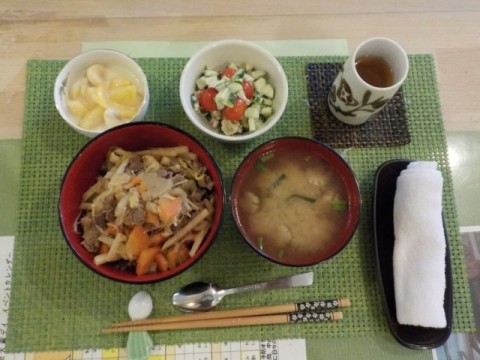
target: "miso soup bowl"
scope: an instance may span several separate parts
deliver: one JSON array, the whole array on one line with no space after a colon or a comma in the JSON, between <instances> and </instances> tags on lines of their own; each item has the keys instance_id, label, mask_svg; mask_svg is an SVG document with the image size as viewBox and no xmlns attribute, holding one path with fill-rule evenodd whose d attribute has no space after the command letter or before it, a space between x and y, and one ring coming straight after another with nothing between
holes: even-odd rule
<instances>
[{"instance_id":1,"label":"miso soup bowl","mask_svg":"<svg viewBox=\"0 0 480 360\"><path fill-rule=\"evenodd\" d=\"M268 141L254 149L239 166L233 178L231 194L231 209L236 226L246 243L263 257L278 264L289 266L309 266L317 264L333 257L346 247L352 238L358 225L361 206L361 198L358 181L351 167L337 152L328 146L312 139L300 137L284 137ZM291 185L294 177L288 170L293 165L281 166L278 159L287 153L291 154L286 156L298 156L293 163L300 164L301 170L297 174L298 184L303 184L296 187ZM309 216L310 223L302 223L307 216L299 217L294 212L300 208L309 210L316 206L315 215ZM289 245L272 248L271 242L282 238L282 245L291 244L304 249L296 254ZM310 241L299 246L297 241L308 237L300 234L307 234ZM324 228L329 228L333 232L327 236L321 234ZM276 197L278 206L272 206L271 197ZM260 213L268 207L275 209L268 213ZM256 176L262 176L261 181L254 185ZM289 223L290 218L299 218L295 223ZM328 180L323 180L323 174L329 174ZM310 234L311 228L316 228L314 235ZM283 208L282 213L278 212L277 208ZM321 216L319 210L321 206Z\"/></svg>"}]
</instances>

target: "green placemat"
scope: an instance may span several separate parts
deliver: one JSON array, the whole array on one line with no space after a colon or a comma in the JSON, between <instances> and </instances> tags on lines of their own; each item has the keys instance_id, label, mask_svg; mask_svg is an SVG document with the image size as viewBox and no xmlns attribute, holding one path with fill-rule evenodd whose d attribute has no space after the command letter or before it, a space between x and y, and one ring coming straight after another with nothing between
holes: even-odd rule
<instances>
[{"instance_id":1,"label":"green placemat","mask_svg":"<svg viewBox=\"0 0 480 360\"><path fill-rule=\"evenodd\" d=\"M411 143L401 147L339 150L356 172L363 196L363 210L358 231L350 244L336 257L322 264L307 268L289 268L270 263L254 253L240 238L228 213L220 235L204 258L182 275L161 283L144 286L132 286L103 279L79 263L67 246L58 228L56 206L60 182L68 163L87 139L71 130L60 118L53 103L53 85L57 74L65 62L34 60L27 64L27 86L18 219L7 341L7 349L11 352L61 349L102 348L125 346L126 335L101 335L101 329L112 322L127 318L126 309L130 296L142 289L150 291L155 299L155 316L174 314L170 301L172 293L180 286L195 280L211 279L226 287L236 286L309 270L316 272L314 287L269 291L227 297L221 306L230 308L336 297L350 297L354 306L344 311L344 320L335 323L267 326L160 333L153 334L155 344L275 338L308 338L347 337L388 333L376 280L371 222L372 190L375 170L384 161L395 158L429 159L438 161L445 177L444 211L453 260L455 288L455 312L454 331L473 331L473 325L470 296L466 279L449 168L432 56L412 56L410 74L403 87L412 137ZM305 72L306 64L314 62L338 62L344 59L333 57L280 57L289 81L290 94L287 107L281 122L267 134L250 143L233 145L218 143L200 134L188 121L182 110L178 96L178 83L185 59L139 59L151 86L151 103L146 119L176 125L198 137L210 150L221 166L228 185L236 167L248 151L268 139L284 135L311 136Z\"/></svg>"},{"instance_id":2,"label":"green placemat","mask_svg":"<svg viewBox=\"0 0 480 360\"><path fill-rule=\"evenodd\" d=\"M21 143L19 140L4 140L0 142L0 154L2 154L2 158L0 160L0 185L1 183L0 197L2 200L2 204L0 210L0 236L11 235L15 232L15 218L18 195L19 190L18 183L20 169Z\"/></svg>"}]
</instances>

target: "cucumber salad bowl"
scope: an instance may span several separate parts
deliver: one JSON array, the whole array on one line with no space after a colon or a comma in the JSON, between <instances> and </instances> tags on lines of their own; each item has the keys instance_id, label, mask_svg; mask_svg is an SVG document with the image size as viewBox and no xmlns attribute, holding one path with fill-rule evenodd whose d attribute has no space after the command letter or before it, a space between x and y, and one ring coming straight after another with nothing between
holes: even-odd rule
<instances>
[{"instance_id":1,"label":"cucumber salad bowl","mask_svg":"<svg viewBox=\"0 0 480 360\"><path fill-rule=\"evenodd\" d=\"M275 57L262 47L254 43L242 40L223 40L211 43L201 48L191 56L183 70L180 81L180 97L184 111L193 124L202 132L220 141L237 143L248 141L265 133L279 121L286 107L288 96L288 84L286 76L282 67Z\"/></svg>"}]
</instances>

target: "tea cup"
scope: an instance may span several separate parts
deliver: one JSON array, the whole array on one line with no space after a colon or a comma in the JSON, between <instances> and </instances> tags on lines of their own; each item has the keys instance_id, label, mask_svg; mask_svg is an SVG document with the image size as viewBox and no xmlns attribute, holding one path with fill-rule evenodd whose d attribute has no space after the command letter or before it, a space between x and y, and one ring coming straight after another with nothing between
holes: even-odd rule
<instances>
[{"instance_id":1,"label":"tea cup","mask_svg":"<svg viewBox=\"0 0 480 360\"><path fill-rule=\"evenodd\" d=\"M384 108L397 92L407 77L409 66L408 56L402 47L393 40L381 37L367 39L361 43L348 58L337 75L328 96L328 105L333 115L339 120L350 125L359 125L364 123Z\"/></svg>"}]
</instances>

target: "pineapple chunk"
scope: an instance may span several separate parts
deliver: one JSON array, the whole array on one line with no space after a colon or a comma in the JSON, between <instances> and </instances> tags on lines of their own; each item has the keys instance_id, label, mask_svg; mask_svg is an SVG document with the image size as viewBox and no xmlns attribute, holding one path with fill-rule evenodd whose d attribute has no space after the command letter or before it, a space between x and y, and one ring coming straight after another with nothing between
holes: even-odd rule
<instances>
[{"instance_id":1,"label":"pineapple chunk","mask_svg":"<svg viewBox=\"0 0 480 360\"><path fill-rule=\"evenodd\" d=\"M123 105L132 106L136 106L138 102L137 99L137 92L135 84L130 84L132 85L121 86L110 91L110 99L115 102Z\"/></svg>"},{"instance_id":2,"label":"pineapple chunk","mask_svg":"<svg viewBox=\"0 0 480 360\"><path fill-rule=\"evenodd\" d=\"M88 111L89 110L85 104L80 100L69 100L67 104L68 110L73 114L78 117L83 117Z\"/></svg>"},{"instance_id":3,"label":"pineapple chunk","mask_svg":"<svg viewBox=\"0 0 480 360\"><path fill-rule=\"evenodd\" d=\"M130 79L126 77L117 76L113 78L110 83L110 89L114 89L119 87L131 85L132 83Z\"/></svg>"},{"instance_id":4,"label":"pineapple chunk","mask_svg":"<svg viewBox=\"0 0 480 360\"><path fill-rule=\"evenodd\" d=\"M88 89L90 98L97 104L104 108L104 109L108 107L108 104L106 92L104 85L103 84L95 87L91 87Z\"/></svg>"},{"instance_id":5,"label":"pineapple chunk","mask_svg":"<svg viewBox=\"0 0 480 360\"><path fill-rule=\"evenodd\" d=\"M134 107L118 104L114 104L112 107L114 111L120 119L124 121L132 119L136 114L138 110L136 107Z\"/></svg>"},{"instance_id":6,"label":"pineapple chunk","mask_svg":"<svg viewBox=\"0 0 480 360\"><path fill-rule=\"evenodd\" d=\"M88 87L88 80L85 78L80 78L74 82L70 88L69 95L70 99L75 99L86 96L85 95Z\"/></svg>"},{"instance_id":7,"label":"pineapple chunk","mask_svg":"<svg viewBox=\"0 0 480 360\"><path fill-rule=\"evenodd\" d=\"M101 106L97 106L92 110L86 113L81 119L79 123L79 126L83 128L88 130L92 130L101 126L104 124L104 110Z\"/></svg>"},{"instance_id":8,"label":"pineapple chunk","mask_svg":"<svg viewBox=\"0 0 480 360\"><path fill-rule=\"evenodd\" d=\"M88 81L93 85L100 85L106 82L107 73L107 69L104 65L98 64L94 64L87 68L87 72L86 73Z\"/></svg>"}]
</instances>

